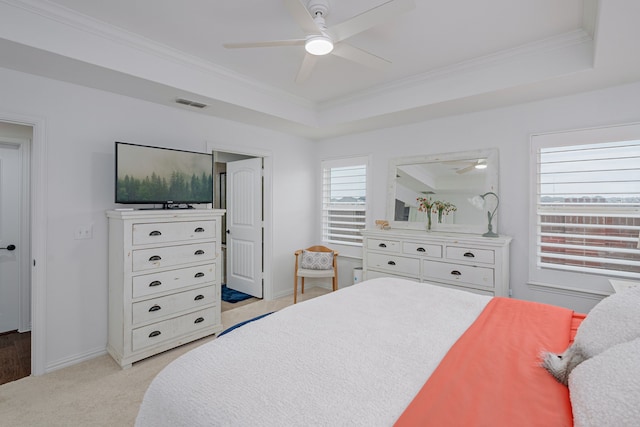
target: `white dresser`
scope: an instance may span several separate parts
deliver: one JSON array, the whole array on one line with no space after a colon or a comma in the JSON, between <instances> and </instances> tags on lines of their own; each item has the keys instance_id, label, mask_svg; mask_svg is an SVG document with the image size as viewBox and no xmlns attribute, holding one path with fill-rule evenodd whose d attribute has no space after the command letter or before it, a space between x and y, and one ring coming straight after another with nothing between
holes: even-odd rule
<instances>
[{"instance_id":1,"label":"white dresser","mask_svg":"<svg viewBox=\"0 0 640 427\"><path fill-rule=\"evenodd\" d=\"M187 210L154 210L106 211L109 222L109 290L108 353L123 367L129 367L134 362L183 344L221 331L221 246L220 239L222 210L191 209Z\"/></svg>"},{"instance_id":2,"label":"white dresser","mask_svg":"<svg viewBox=\"0 0 640 427\"><path fill-rule=\"evenodd\" d=\"M509 248L511 237L486 238L478 235L391 229L392 230L363 230L363 273L365 279L384 277L400 277L421 282L428 282L438 285L457 288L491 296L510 296L509 283Z\"/></svg>"}]
</instances>

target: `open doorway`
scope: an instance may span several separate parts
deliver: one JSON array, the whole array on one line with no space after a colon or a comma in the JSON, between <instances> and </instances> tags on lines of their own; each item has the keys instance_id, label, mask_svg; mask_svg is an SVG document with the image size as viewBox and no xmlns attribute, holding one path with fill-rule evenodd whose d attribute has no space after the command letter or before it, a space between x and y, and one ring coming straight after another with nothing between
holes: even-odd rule
<instances>
[{"instance_id":1,"label":"open doorway","mask_svg":"<svg viewBox=\"0 0 640 427\"><path fill-rule=\"evenodd\" d=\"M263 296L264 235L263 230L264 219L263 198L263 157L219 151L214 151L214 184L215 188L214 207L226 210L222 226L222 252L224 268L222 272L222 311L226 311L261 300Z\"/></svg>"},{"instance_id":2,"label":"open doorway","mask_svg":"<svg viewBox=\"0 0 640 427\"><path fill-rule=\"evenodd\" d=\"M0 351L0 384L16 380L30 375L32 371L31 362L31 293L30 260L31 256L30 239L30 176L31 144L34 129L30 126L0 121Z\"/></svg>"}]
</instances>

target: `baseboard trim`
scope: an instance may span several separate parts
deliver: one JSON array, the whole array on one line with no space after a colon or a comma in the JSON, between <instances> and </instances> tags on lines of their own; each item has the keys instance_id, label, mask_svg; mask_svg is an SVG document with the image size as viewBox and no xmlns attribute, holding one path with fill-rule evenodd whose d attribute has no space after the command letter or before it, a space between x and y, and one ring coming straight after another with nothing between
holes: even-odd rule
<instances>
[{"instance_id":1,"label":"baseboard trim","mask_svg":"<svg viewBox=\"0 0 640 427\"><path fill-rule=\"evenodd\" d=\"M106 346L102 348L97 349L84 353L68 357L51 363L46 365L45 372L46 373L52 372L67 367L107 354Z\"/></svg>"}]
</instances>

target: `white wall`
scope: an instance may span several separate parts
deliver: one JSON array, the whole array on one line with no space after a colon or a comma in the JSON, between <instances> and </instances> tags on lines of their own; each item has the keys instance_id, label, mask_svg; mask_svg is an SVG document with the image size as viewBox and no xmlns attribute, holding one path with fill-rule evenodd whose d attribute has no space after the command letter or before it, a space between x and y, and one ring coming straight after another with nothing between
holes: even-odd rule
<instances>
[{"instance_id":1,"label":"white wall","mask_svg":"<svg viewBox=\"0 0 640 427\"><path fill-rule=\"evenodd\" d=\"M265 248L273 252L273 294L277 296L292 292L293 270L293 251L313 241L313 231L308 219L314 217L315 179L313 172L313 143L304 139L183 110L166 107L125 97L0 68L0 115L33 117L44 122L47 160L46 229L46 260L37 260L46 263L46 370L54 369L105 352L107 335L107 223L104 211L114 207L114 140L200 151L204 151L208 141L243 151L256 148L273 154L273 248ZM93 239L74 240L74 230L79 226L93 226Z\"/></svg>"},{"instance_id":2,"label":"white wall","mask_svg":"<svg viewBox=\"0 0 640 427\"><path fill-rule=\"evenodd\" d=\"M583 312L588 311L599 299L593 296L578 296L570 292L536 292L528 286L529 192L529 138L532 133L546 132L633 122L640 122L640 82L610 89L487 111L438 119L416 124L326 140L321 143L316 168L320 168L320 159L335 157L338 152L344 155L372 154L373 187L371 220L386 218L386 197L388 162L390 158L460 151L473 149L497 147L500 152L500 177L499 190L501 198L499 213L499 233L513 236L511 249L510 280L514 297L562 305Z\"/></svg>"},{"instance_id":3,"label":"white wall","mask_svg":"<svg viewBox=\"0 0 640 427\"><path fill-rule=\"evenodd\" d=\"M490 147L500 148L500 232L514 237L511 253L511 283L515 297L555 303L585 311L596 301L567 295L535 292L527 286L528 250L528 168L529 134L534 133L640 121L640 83L599 91L512 107L452 117L313 143L300 138L177 109L165 107L125 97L0 68L0 114L32 117L44 123L44 143L47 149L46 240L46 366L48 370L67 365L103 352L106 344L107 314L107 224L104 211L113 207L114 158L112 145L115 140L203 151L209 141L227 150L235 145L241 151L256 149L273 153L273 246L272 251L273 297L291 293L293 276L293 250L318 243L317 195L320 159L346 155L372 154L372 219L385 218L387 166L389 158ZM74 230L79 226L93 226L93 239L74 241ZM349 267L340 272L348 284L352 280Z\"/></svg>"}]
</instances>

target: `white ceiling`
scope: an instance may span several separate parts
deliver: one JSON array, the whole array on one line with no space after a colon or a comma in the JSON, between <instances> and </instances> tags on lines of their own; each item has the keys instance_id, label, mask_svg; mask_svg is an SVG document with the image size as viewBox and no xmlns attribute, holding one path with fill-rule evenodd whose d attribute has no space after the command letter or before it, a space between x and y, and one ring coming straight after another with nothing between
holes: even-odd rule
<instances>
[{"instance_id":1,"label":"white ceiling","mask_svg":"<svg viewBox=\"0 0 640 427\"><path fill-rule=\"evenodd\" d=\"M348 43L393 62L385 71L371 69L332 55L320 58L309 79L298 84L294 80L304 56L303 46L237 49L224 49L223 42L264 41L305 37L281 0L0 0L0 5L42 33L40 39L19 29L0 28L0 66L75 82L174 106L175 98L182 97L208 104L201 112L317 138L387 126L584 91L640 80L640 59L637 46L640 35L640 0L416 0L414 9L348 39ZM137 47L193 71L209 73L200 81L183 72L171 76L125 62L125 51L119 58L117 48L126 49L122 40L126 40L126 48ZM329 0L328 27L379 5L387 0ZM213 90L206 77L224 79L229 93ZM75 37L73 50L61 33L73 30L88 37ZM92 43L93 37L112 43L113 51ZM44 31L42 21L64 28Z\"/></svg>"},{"instance_id":2,"label":"white ceiling","mask_svg":"<svg viewBox=\"0 0 640 427\"><path fill-rule=\"evenodd\" d=\"M310 79L299 85L293 82L304 55L304 47L296 46L229 50L222 47L223 42L279 40L304 37L304 32L299 28L281 0L204 0L186 1L164 0L94 0L52 0L54 2L115 26L201 58L258 81L313 101L326 101L454 64L582 28L582 0L561 0L417 1L414 10L349 39L349 43L389 60L394 64L386 71L373 70L331 55L322 58ZM328 26L348 19L388 0L332 0L326 21Z\"/></svg>"}]
</instances>

